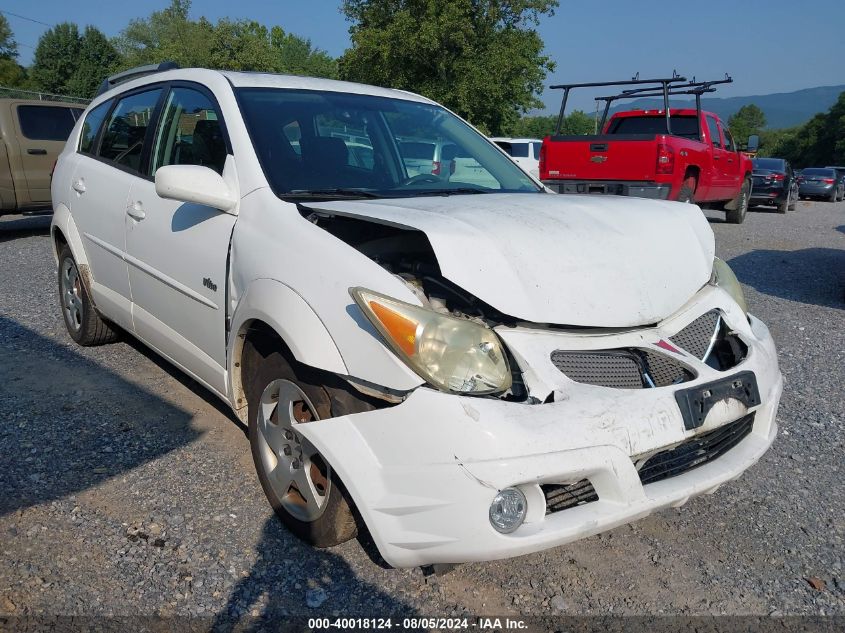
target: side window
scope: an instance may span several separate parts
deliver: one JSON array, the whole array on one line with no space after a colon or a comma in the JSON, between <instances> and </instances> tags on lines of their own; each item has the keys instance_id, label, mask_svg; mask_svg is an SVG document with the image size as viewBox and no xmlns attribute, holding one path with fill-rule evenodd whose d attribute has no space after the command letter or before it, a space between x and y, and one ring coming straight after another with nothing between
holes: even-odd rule
<instances>
[{"instance_id":1,"label":"side window","mask_svg":"<svg viewBox=\"0 0 845 633\"><path fill-rule=\"evenodd\" d=\"M709 134L713 147L720 148L722 147L720 134L718 125L714 118L707 116L707 122Z\"/></svg>"},{"instance_id":2,"label":"side window","mask_svg":"<svg viewBox=\"0 0 845 633\"><path fill-rule=\"evenodd\" d=\"M539 160L541 147L542 147L542 143L538 143L534 142L536 143L532 143L533 151L533 156L535 160Z\"/></svg>"},{"instance_id":3,"label":"side window","mask_svg":"<svg viewBox=\"0 0 845 633\"><path fill-rule=\"evenodd\" d=\"M103 121L111 106L112 102L109 100L92 109L85 118L80 136L78 150L80 153L92 154L94 150L93 146L98 133L102 125Z\"/></svg>"},{"instance_id":4,"label":"side window","mask_svg":"<svg viewBox=\"0 0 845 633\"><path fill-rule=\"evenodd\" d=\"M99 149L98 156L140 172L141 168L140 162L142 153L145 134L161 92L160 88L124 97L118 101L108 120Z\"/></svg>"},{"instance_id":5,"label":"side window","mask_svg":"<svg viewBox=\"0 0 845 633\"><path fill-rule=\"evenodd\" d=\"M727 128L722 128L724 138L725 142L725 149L728 151L737 151L731 135Z\"/></svg>"},{"instance_id":6,"label":"side window","mask_svg":"<svg viewBox=\"0 0 845 633\"><path fill-rule=\"evenodd\" d=\"M167 98L156 136L153 155L152 174L160 167L168 165L195 165L206 166L222 174L227 152L217 108L209 98L200 91L188 88L177 87L172 89Z\"/></svg>"},{"instance_id":7,"label":"side window","mask_svg":"<svg viewBox=\"0 0 845 633\"><path fill-rule=\"evenodd\" d=\"M75 124L76 120L71 109L66 107L30 105L19 105L17 110L21 131L24 137L31 140L56 141L66 141Z\"/></svg>"}]
</instances>

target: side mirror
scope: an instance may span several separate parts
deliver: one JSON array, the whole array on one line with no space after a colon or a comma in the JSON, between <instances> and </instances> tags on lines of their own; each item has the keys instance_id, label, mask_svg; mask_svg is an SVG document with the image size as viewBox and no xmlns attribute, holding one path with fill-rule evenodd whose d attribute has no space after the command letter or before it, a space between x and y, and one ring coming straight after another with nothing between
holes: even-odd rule
<instances>
[{"instance_id":1,"label":"side mirror","mask_svg":"<svg viewBox=\"0 0 845 633\"><path fill-rule=\"evenodd\" d=\"M747 151L752 152L756 152L759 147L759 142L760 140L758 135L750 135L747 142L746 147Z\"/></svg>"},{"instance_id":2,"label":"side mirror","mask_svg":"<svg viewBox=\"0 0 845 633\"><path fill-rule=\"evenodd\" d=\"M208 167L192 165L170 165L159 168L155 174L155 188L158 195L163 198L200 204L225 212L232 212L237 202L236 198L222 176Z\"/></svg>"}]
</instances>

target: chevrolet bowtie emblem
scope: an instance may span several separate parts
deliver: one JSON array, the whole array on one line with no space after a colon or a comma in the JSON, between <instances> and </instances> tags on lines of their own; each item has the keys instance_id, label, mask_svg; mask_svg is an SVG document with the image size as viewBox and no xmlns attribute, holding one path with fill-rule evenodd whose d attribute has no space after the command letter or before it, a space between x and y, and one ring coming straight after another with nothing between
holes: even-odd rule
<instances>
[{"instance_id":1,"label":"chevrolet bowtie emblem","mask_svg":"<svg viewBox=\"0 0 845 633\"><path fill-rule=\"evenodd\" d=\"M608 157L601 155L595 155L597 156L593 156L589 159L593 162L598 163L602 163L606 161Z\"/></svg>"}]
</instances>

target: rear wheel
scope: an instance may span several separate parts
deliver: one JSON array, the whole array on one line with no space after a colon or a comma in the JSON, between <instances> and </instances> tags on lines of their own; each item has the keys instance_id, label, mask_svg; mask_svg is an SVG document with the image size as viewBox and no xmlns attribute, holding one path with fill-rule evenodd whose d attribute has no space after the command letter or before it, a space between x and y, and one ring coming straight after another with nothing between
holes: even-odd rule
<instances>
[{"instance_id":1,"label":"rear wheel","mask_svg":"<svg viewBox=\"0 0 845 633\"><path fill-rule=\"evenodd\" d=\"M257 344L246 341L244 368L248 407L250 445L259 480L270 504L281 521L294 535L316 547L330 547L356 537L357 527L348 494L329 463L320 453L298 430L302 425L325 418L366 410L372 407L345 391L338 397L337 391L322 385L315 378L313 370L290 362L279 350L278 340L270 340Z\"/></svg>"},{"instance_id":2,"label":"rear wheel","mask_svg":"<svg viewBox=\"0 0 845 633\"><path fill-rule=\"evenodd\" d=\"M117 333L96 311L83 281L75 259L68 246L63 244L59 250L58 282L59 300L64 322L71 338L77 343L83 346L94 346L116 341Z\"/></svg>"},{"instance_id":3,"label":"rear wheel","mask_svg":"<svg viewBox=\"0 0 845 633\"><path fill-rule=\"evenodd\" d=\"M778 213L782 214L786 214L788 209L794 206L791 202L791 192L787 191L786 199L782 202L777 203L776 207Z\"/></svg>"},{"instance_id":4,"label":"rear wheel","mask_svg":"<svg viewBox=\"0 0 845 633\"><path fill-rule=\"evenodd\" d=\"M693 176L689 176L684 181L679 192L677 200L680 202L695 204L695 193L697 185L697 179Z\"/></svg>"},{"instance_id":5,"label":"rear wheel","mask_svg":"<svg viewBox=\"0 0 845 633\"><path fill-rule=\"evenodd\" d=\"M743 182L738 196L735 202L735 208L726 212L726 220L730 223L739 224L743 223L746 215L749 204L751 188L751 181L747 177Z\"/></svg>"},{"instance_id":6,"label":"rear wheel","mask_svg":"<svg viewBox=\"0 0 845 633\"><path fill-rule=\"evenodd\" d=\"M834 189L834 190L830 195L828 198L829 201L835 203L838 199L838 190Z\"/></svg>"}]
</instances>

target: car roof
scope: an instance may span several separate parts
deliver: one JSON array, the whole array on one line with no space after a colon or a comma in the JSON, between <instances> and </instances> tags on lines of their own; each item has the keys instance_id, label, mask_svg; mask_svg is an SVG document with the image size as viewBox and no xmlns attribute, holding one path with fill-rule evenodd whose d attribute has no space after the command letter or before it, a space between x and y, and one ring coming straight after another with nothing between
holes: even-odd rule
<instances>
[{"instance_id":1,"label":"car roof","mask_svg":"<svg viewBox=\"0 0 845 633\"><path fill-rule=\"evenodd\" d=\"M93 102L98 103L128 90L163 81L194 81L200 83L208 83L214 78L224 77L234 88L274 88L308 90L349 93L382 97L434 104L432 100L417 94L402 90L391 89L351 82L303 76L256 72L226 71L197 68L182 68L150 73L118 84L97 97Z\"/></svg>"}]
</instances>

